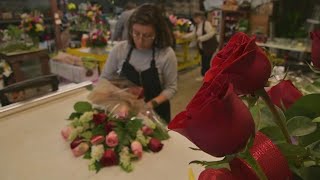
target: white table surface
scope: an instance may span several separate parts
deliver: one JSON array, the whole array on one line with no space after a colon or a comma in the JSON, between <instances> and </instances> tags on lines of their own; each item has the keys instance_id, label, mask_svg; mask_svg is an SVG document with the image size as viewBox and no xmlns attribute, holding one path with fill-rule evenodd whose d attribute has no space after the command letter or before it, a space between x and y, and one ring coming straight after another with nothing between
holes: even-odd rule
<instances>
[{"instance_id":1,"label":"white table surface","mask_svg":"<svg viewBox=\"0 0 320 180\"><path fill-rule=\"evenodd\" d=\"M73 110L73 104L78 101L85 100L88 94L87 90L84 89L68 95L25 110L21 112L16 112L12 115L7 116L0 118L0 140L1 144L0 151L0 179L3 180L61 180L98 180L102 179L119 180L188 180L188 168L192 166L196 179L204 168L198 165L187 165L191 160L214 160L217 159L200 151L193 151L187 147L195 147L192 143L182 136L174 132L170 132L171 138L164 142L164 149L158 153L145 153L140 161L134 162L134 171L130 173L123 172L119 166L103 168L99 173L87 170L89 161L81 157L75 158L72 153L67 142L64 141L60 133L61 129L68 124L67 118Z\"/></svg>"}]
</instances>

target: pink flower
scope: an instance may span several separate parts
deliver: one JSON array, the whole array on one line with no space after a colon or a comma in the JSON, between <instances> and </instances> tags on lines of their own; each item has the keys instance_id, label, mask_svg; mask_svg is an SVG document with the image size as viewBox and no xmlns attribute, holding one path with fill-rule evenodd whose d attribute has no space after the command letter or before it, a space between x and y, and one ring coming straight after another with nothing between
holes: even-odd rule
<instances>
[{"instance_id":1,"label":"pink flower","mask_svg":"<svg viewBox=\"0 0 320 180\"><path fill-rule=\"evenodd\" d=\"M115 152L113 150L109 149L105 151L102 158L100 159L100 163L104 166L108 166L117 165L118 163L118 159Z\"/></svg>"},{"instance_id":2,"label":"pink flower","mask_svg":"<svg viewBox=\"0 0 320 180\"><path fill-rule=\"evenodd\" d=\"M118 145L118 138L117 134L113 131L111 131L106 137L106 144L110 147L114 147Z\"/></svg>"},{"instance_id":3,"label":"pink flower","mask_svg":"<svg viewBox=\"0 0 320 180\"><path fill-rule=\"evenodd\" d=\"M67 126L65 127L61 130L61 134L65 140L67 140L73 129L71 126Z\"/></svg>"},{"instance_id":4,"label":"pink flower","mask_svg":"<svg viewBox=\"0 0 320 180\"><path fill-rule=\"evenodd\" d=\"M94 145L96 145L101 143L106 139L101 135L96 135L98 136L94 136L92 137L90 142Z\"/></svg>"},{"instance_id":5,"label":"pink flower","mask_svg":"<svg viewBox=\"0 0 320 180\"><path fill-rule=\"evenodd\" d=\"M158 152L162 149L163 145L160 140L156 139L157 138L152 138L149 143L148 145L149 149L153 152Z\"/></svg>"},{"instance_id":6,"label":"pink flower","mask_svg":"<svg viewBox=\"0 0 320 180\"><path fill-rule=\"evenodd\" d=\"M140 158L142 157L143 148L142 147L141 143L137 141L133 141L131 144L131 149L134 155L135 155Z\"/></svg>"},{"instance_id":7,"label":"pink flower","mask_svg":"<svg viewBox=\"0 0 320 180\"><path fill-rule=\"evenodd\" d=\"M78 145L78 146L73 149L72 150L73 155L76 157L78 157L84 154L88 151L89 147L89 145L87 143L83 142L82 143Z\"/></svg>"},{"instance_id":8,"label":"pink flower","mask_svg":"<svg viewBox=\"0 0 320 180\"><path fill-rule=\"evenodd\" d=\"M143 134L146 136L151 135L153 133L153 129L151 129L151 128L147 126L143 126L142 129Z\"/></svg>"}]
</instances>

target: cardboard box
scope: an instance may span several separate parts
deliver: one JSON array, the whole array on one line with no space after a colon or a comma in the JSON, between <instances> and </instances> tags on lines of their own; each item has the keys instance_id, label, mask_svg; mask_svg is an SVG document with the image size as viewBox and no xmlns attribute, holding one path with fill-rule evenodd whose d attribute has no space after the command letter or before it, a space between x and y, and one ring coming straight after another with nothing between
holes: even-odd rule
<instances>
[{"instance_id":1,"label":"cardboard box","mask_svg":"<svg viewBox=\"0 0 320 180\"><path fill-rule=\"evenodd\" d=\"M92 72L87 72L89 71L85 68L81 66L76 66L59 62L58 61L50 60L50 68L52 73L64 78L70 81L77 83L87 81L93 81L91 82L97 81L99 77L98 68L97 66Z\"/></svg>"}]
</instances>

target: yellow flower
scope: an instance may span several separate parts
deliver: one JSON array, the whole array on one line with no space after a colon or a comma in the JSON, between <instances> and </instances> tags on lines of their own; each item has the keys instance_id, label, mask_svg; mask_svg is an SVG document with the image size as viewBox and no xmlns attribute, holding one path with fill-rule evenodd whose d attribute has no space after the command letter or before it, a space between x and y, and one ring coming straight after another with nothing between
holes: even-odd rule
<instances>
[{"instance_id":1,"label":"yellow flower","mask_svg":"<svg viewBox=\"0 0 320 180\"><path fill-rule=\"evenodd\" d=\"M94 14L93 11L89 11L88 10L87 15L90 19L91 16L92 18Z\"/></svg>"},{"instance_id":2,"label":"yellow flower","mask_svg":"<svg viewBox=\"0 0 320 180\"><path fill-rule=\"evenodd\" d=\"M36 31L37 32L44 31L44 29L43 25L37 23L36 26L35 32Z\"/></svg>"},{"instance_id":3,"label":"yellow flower","mask_svg":"<svg viewBox=\"0 0 320 180\"><path fill-rule=\"evenodd\" d=\"M69 11L70 10L75 10L76 9L76 5L74 3L70 3L67 5Z\"/></svg>"}]
</instances>

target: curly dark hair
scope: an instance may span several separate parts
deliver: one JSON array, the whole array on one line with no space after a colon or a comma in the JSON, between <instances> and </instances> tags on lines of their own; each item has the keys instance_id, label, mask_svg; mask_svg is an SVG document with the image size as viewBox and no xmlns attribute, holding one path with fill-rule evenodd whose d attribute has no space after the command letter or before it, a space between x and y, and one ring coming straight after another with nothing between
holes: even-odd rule
<instances>
[{"instance_id":1,"label":"curly dark hair","mask_svg":"<svg viewBox=\"0 0 320 180\"><path fill-rule=\"evenodd\" d=\"M130 44L134 46L134 43L132 35L132 28L134 24L149 25L153 26L155 30L156 36L154 42L154 46L158 48L163 48L167 47L172 46L173 42L173 38L170 32L170 30L163 14L157 6L153 4L147 3L143 4L137 8L131 16L130 16L128 24L128 41Z\"/></svg>"}]
</instances>

